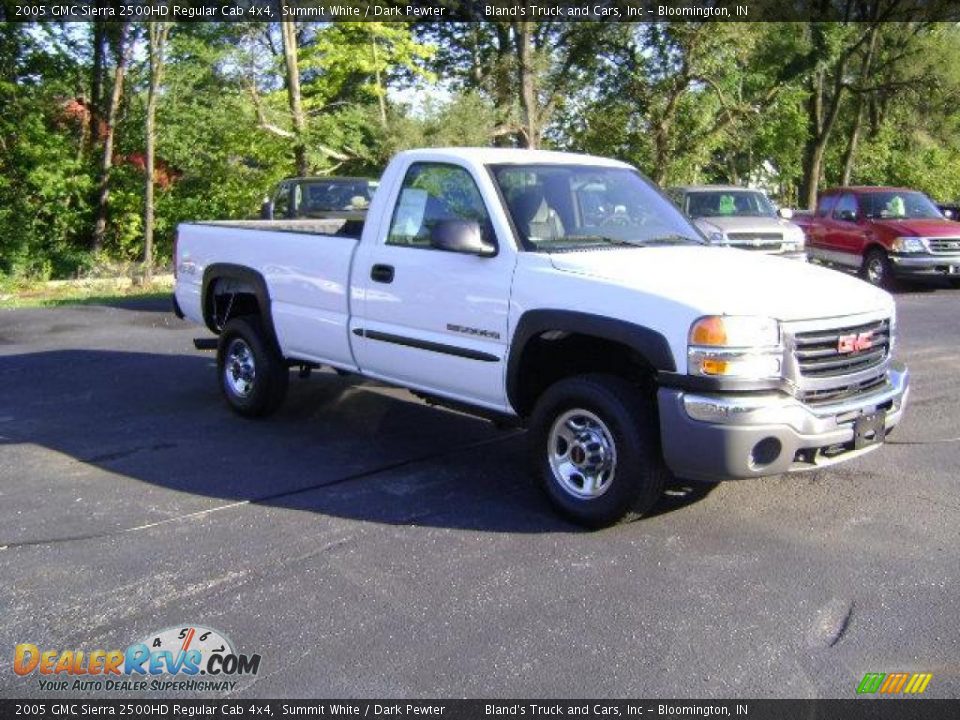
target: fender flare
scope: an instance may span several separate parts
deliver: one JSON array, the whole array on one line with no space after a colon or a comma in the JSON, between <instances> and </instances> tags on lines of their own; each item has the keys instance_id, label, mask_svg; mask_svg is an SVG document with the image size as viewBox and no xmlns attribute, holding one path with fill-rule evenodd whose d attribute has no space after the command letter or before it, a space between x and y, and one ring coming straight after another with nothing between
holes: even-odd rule
<instances>
[{"instance_id":1,"label":"fender flare","mask_svg":"<svg viewBox=\"0 0 960 720\"><path fill-rule=\"evenodd\" d=\"M227 263L215 263L205 267L202 283L203 316L207 327L215 334L219 334L220 330L215 325L212 313L212 287L214 282L221 279L229 279L239 281L250 285L261 311L261 325L270 340L277 343L277 339L272 318L271 301L267 284L265 278L257 271L249 267Z\"/></svg>"},{"instance_id":2,"label":"fender flare","mask_svg":"<svg viewBox=\"0 0 960 720\"><path fill-rule=\"evenodd\" d=\"M506 388L509 402L515 408L520 407L520 366L525 349L532 338L549 331L559 331L591 336L625 345L644 357L657 372L676 372L676 365L669 343L661 333L641 325L618 319L593 314L567 310L532 310L524 313L518 322L512 339L507 368Z\"/></svg>"}]
</instances>

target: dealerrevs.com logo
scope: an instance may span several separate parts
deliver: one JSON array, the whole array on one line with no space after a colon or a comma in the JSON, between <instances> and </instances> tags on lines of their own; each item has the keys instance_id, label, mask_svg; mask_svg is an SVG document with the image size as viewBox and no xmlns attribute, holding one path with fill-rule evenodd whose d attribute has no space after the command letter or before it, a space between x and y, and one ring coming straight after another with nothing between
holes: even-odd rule
<instances>
[{"instance_id":1,"label":"dealerrevs.com logo","mask_svg":"<svg viewBox=\"0 0 960 720\"><path fill-rule=\"evenodd\" d=\"M19 676L37 676L40 690L64 691L231 691L237 685L239 676L254 676L259 672L261 659L259 654L240 654L223 634L212 629L194 625L171 628L152 634L122 650L76 650L42 649L35 644L23 643L15 646L13 670Z\"/></svg>"}]
</instances>

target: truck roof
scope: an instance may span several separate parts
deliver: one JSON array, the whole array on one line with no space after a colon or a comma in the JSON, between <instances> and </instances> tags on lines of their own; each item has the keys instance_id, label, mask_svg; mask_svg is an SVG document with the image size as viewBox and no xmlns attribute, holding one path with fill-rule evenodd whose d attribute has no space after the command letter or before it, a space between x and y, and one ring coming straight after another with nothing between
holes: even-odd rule
<instances>
[{"instance_id":1,"label":"truck roof","mask_svg":"<svg viewBox=\"0 0 960 720\"><path fill-rule=\"evenodd\" d=\"M826 195L835 194L843 192L865 193L878 192L920 192L915 189L895 186L847 186L845 187L835 187L827 189L821 192L821 195Z\"/></svg>"},{"instance_id":2,"label":"truck roof","mask_svg":"<svg viewBox=\"0 0 960 720\"><path fill-rule=\"evenodd\" d=\"M706 184L704 185L695 185L675 186L669 189L680 190L686 192L717 191L740 191L755 192L765 194L762 190L736 185L712 184Z\"/></svg>"},{"instance_id":3,"label":"truck roof","mask_svg":"<svg viewBox=\"0 0 960 720\"><path fill-rule=\"evenodd\" d=\"M633 167L627 163L598 156L552 151L509 148L471 147L445 147L441 148L426 148L404 151L397 156L413 160L424 159L443 161L455 159L476 164L562 164L595 165L618 167Z\"/></svg>"},{"instance_id":4,"label":"truck roof","mask_svg":"<svg viewBox=\"0 0 960 720\"><path fill-rule=\"evenodd\" d=\"M284 178L281 182L291 182L293 181L302 182L376 182L375 178L356 176L296 176Z\"/></svg>"}]
</instances>

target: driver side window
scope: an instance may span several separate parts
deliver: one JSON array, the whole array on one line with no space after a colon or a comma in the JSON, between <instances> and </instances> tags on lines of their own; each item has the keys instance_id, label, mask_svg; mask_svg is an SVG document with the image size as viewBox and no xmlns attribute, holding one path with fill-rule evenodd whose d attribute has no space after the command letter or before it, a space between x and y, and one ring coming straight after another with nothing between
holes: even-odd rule
<instances>
[{"instance_id":1,"label":"driver side window","mask_svg":"<svg viewBox=\"0 0 960 720\"><path fill-rule=\"evenodd\" d=\"M275 218L288 218L290 206L290 184L281 184L274 199L274 205L273 214Z\"/></svg>"},{"instance_id":2,"label":"driver side window","mask_svg":"<svg viewBox=\"0 0 960 720\"><path fill-rule=\"evenodd\" d=\"M854 221L857 215L858 207L856 199L852 194L846 194L841 197L837 203L833 213L833 218L844 221Z\"/></svg>"},{"instance_id":3,"label":"driver side window","mask_svg":"<svg viewBox=\"0 0 960 720\"><path fill-rule=\"evenodd\" d=\"M462 167L438 163L415 163L407 172L394 211L386 244L412 247L431 248L431 232L441 222L452 220L474 221L479 224L483 233L489 235L491 226L488 213L479 190L469 172Z\"/></svg>"}]
</instances>

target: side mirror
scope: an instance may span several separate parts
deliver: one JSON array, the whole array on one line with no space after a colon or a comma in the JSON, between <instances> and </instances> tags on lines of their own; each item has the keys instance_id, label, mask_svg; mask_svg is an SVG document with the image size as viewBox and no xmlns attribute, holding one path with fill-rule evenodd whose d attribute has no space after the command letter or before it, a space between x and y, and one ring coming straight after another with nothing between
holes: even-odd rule
<instances>
[{"instance_id":1,"label":"side mirror","mask_svg":"<svg viewBox=\"0 0 960 720\"><path fill-rule=\"evenodd\" d=\"M856 211L850 210L841 210L839 214L839 219L849 222L856 222L858 218Z\"/></svg>"},{"instance_id":2,"label":"side mirror","mask_svg":"<svg viewBox=\"0 0 960 720\"><path fill-rule=\"evenodd\" d=\"M261 209L261 219L268 220L274 220L274 205L272 201L268 199L265 199L262 204Z\"/></svg>"},{"instance_id":3,"label":"side mirror","mask_svg":"<svg viewBox=\"0 0 960 720\"><path fill-rule=\"evenodd\" d=\"M788 220L792 218L794 214L792 209L788 208L780 208L778 211L779 216L784 219Z\"/></svg>"},{"instance_id":4,"label":"side mirror","mask_svg":"<svg viewBox=\"0 0 960 720\"><path fill-rule=\"evenodd\" d=\"M489 257L496 254L496 248L484 239L480 226L476 221L456 220L444 220L439 222L431 229L430 238L430 244L433 248L446 251L477 255L483 257Z\"/></svg>"}]
</instances>

